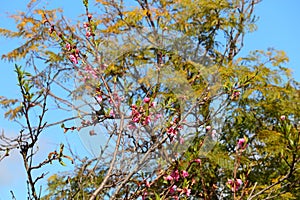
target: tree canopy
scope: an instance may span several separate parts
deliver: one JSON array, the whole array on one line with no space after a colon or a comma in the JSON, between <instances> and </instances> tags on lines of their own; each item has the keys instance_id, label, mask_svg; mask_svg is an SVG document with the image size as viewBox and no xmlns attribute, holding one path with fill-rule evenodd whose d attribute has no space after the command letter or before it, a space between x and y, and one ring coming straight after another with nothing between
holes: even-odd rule
<instances>
[{"instance_id":1,"label":"tree canopy","mask_svg":"<svg viewBox=\"0 0 300 200\"><path fill-rule=\"evenodd\" d=\"M0 138L0 161L8 156L10 151L19 150L27 176L28 199L203 199L297 199L300 195L299 169L300 157L300 98L299 83L295 81L286 65L288 58L283 51L272 49L254 50L245 56L239 54L243 47L244 35L256 30L254 8L261 0L111 0L81 1L85 12L76 19L69 20L62 9L49 9L33 6L36 1L32 0L27 3L31 13L21 12L10 17L15 18L16 30L0 28L0 35L12 39L21 38L22 44L17 48L2 55L2 59L15 65L20 96L13 99L0 95L0 103L5 111L5 117L20 124L20 132L16 138L7 137L4 132ZM40 139L51 126L66 134L77 132L91 153L91 157L84 157L72 151L72 144L61 144L59 148L48 152L43 161L37 163L36 158ZM46 165L52 166L57 161L62 165L72 165L73 170L51 174L43 170ZM47 116L51 112L57 113L57 121L49 122ZM47 178L48 184L38 188L38 181ZM20 66L20 61L26 61L26 66Z\"/></svg>"}]
</instances>

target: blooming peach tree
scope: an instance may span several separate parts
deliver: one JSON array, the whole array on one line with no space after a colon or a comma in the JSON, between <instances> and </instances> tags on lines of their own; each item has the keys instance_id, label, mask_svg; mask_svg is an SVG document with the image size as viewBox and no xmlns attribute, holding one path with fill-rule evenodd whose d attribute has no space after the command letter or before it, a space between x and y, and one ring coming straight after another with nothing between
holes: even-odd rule
<instances>
[{"instance_id":1,"label":"blooming peach tree","mask_svg":"<svg viewBox=\"0 0 300 200\"><path fill-rule=\"evenodd\" d=\"M283 52L272 49L251 52L246 56L240 56L244 35L255 30L254 9L259 0L232 1L226 0L206 0L186 1L148 0L116 1L108 0L82 1L85 11L76 24L68 19L60 9L49 10L33 6L34 0L27 5L31 10L30 14L21 13L11 16L16 20L17 32L0 28L1 35L11 38L21 37L25 43L1 57L10 62L26 60L26 69L15 65L21 97L13 99L1 96L1 105L7 110L5 116L20 123L22 128L16 139L1 135L1 160L8 156L10 151L20 149L28 179L28 199L243 199L294 199L300 195L299 168L300 157L299 150L299 84L291 78L289 69L283 65L289 60ZM89 159L72 152L72 145L66 150L67 143L45 156L45 160L37 164L34 162L40 139L49 127L57 127L62 134L77 133L90 153ZM42 168L46 165L54 165L55 160L64 166L67 159L73 167L73 171L48 175L48 184L43 195L37 185L38 180L46 178L47 174ZM54 122L46 122L49 105L62 118ZM40 113L36 117L31 113ZM33 171L41 172L37 176Z\"/></svg>"}]
</instances>

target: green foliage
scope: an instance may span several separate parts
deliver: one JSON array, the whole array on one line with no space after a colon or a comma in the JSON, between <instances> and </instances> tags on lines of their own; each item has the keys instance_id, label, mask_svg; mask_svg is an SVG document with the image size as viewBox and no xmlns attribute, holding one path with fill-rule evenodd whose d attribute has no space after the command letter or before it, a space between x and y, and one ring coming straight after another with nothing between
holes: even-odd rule
<instances>
[{"instance_id":1,"label":"green foliage","mask_svg":"<svg viewBox=\"0 0 300 200\"><path fill-rule=\"evenodd\" d=\"M19 100L0 96L0 104L8 110L4 115L12 120L25 116L29 122L28 110L38 104L41 96L46 93L60 110L75 110L81 125L66 127L66 121L74 118L67 118L51 125L62 124L61 128L66 132L101 126L106 130L109 141L113 143L113 153L105 155L105 150L112 150L107 147L101 147L100 155L94 160L84 160L70 172L63 174L52 174L48 179L47 194L41 199L73 199L102 198L137 199L143 196L150 199L190 198L205 199L266 199L270 197L277 199L296 199L299 195L300 129L299 83L292 79L290 70L284 66L289 61L284 52L271 49L266 51L256 50L241 58L238 54L243 46L244 35L254 30L256 19L252 14L257 1L200 0L148 1L142 0L125 2L121 1L97 0L94 6L99 6L104 12L92 16L89 12L90 1L83 0L86 18L76 24L69 24L65 18L57 18L58 10L36 9L30 18L23 13L13 16L16 20L17 32L0 28L0 33L3 37L24 39L24 44L1 57L9 61L25 59L34 66L31 74L16 66L17 79L23 99ZM63 158L73 161L71 157L63 155L63 144L58 152L50 152L47 162L56 159L64 166ZM150 165L152 160L159 164L151 171L144 171L143 167ZM147 160L146 156L153 153L167 156ZM77 87L73 90L67 86L75 80ZM45 126L40 123L36 130L41 131ZM38 68L34 64L35 59L42 63ZM82 107L90 107L92 112L85 111ZM54 94L58 84L59 95ZM93 130L89 132L91 136L97 133ZM213 133L212 127L217 133L217 138ZM238 185L237 180L242 181L243 185ZM53 90L49 85L56 84Z\"/></svg>"}]
</instances>

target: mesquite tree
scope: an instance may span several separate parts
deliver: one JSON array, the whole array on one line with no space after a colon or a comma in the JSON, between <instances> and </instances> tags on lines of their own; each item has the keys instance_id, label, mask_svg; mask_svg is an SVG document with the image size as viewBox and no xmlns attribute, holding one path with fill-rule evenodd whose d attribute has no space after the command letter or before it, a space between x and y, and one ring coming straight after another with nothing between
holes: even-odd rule
<instances>
[{"instance_id":1,"label":"mesquite tree","mask_svg":"<svg viewBox=\"0 0 300 200\"><path fill-rule=\"evenodd\" d=\"M1 58L13 63L26 59L26 67L16 66L17 80L20 90L21 98L11 99L1 96L1 105L7 110L5 116L21 124L20 134L15 138L8 138L4 133L1 137L1 160L9 155L9 151L19 149L28 178L28 199L225 199L295 199L299 194L299 111L299 84L291 78L289 69L283 66L289 60L283 52L272 49L251 52L246 56L239 56L243 43L244 35L255 30L254 9L259 0L146 0L116 1L110 0L82 1L85 11L76 23L67 19L62 9L49 10L35 6L31 0L28 6L32 12L15 14L17 32L1 28L0 33L7 38L22 38L24 43ZM45 160L36 164L34 161L40 137L53 125L66 134L77 131L92 156L86 159L72 153L72 144L66 152L65 144L45 156ZM42 168L57 161L65 166L65 160L70 160L74 167L73 171L49 175L45 193L41 194L41 190L36 183L47 176ZM49 123L45 114L53 111L54 106L57 113L61 113L59 120ZM41 175L32 172L37 170Z\"/></svg>"}]
</instances>

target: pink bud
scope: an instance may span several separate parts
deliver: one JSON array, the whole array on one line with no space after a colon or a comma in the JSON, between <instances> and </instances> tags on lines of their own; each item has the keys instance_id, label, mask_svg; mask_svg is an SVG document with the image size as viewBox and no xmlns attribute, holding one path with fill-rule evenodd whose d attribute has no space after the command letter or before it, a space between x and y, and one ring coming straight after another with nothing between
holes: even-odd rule
<instances>
[{"instance_id":1,"label":"pink bud","mask_svg":"<svg viewBox=\"0 0 300 200\"><path fill-rule=\"evenodd\" d=\"M71 50L71 46L68 42L66 45L66 48L69 52Z\"/></svg>"},{"instance_id":2,"label":"pink bud","mask_svg":"<svg viewBox=\"0 0 300 200\"><path fill-rule=\"evenodd\" d=\"M150 98L149 97L145 97L143 101L145 102L143 103L149 103L150 102Z\"/></svg>"},{"instance_id":3,"label":"pink bud","mask_svg":"<svg viewBox=\"0 0 300 200\"><path fill-rule=\"evenodd\" d=\"M281 115L280 118L283 122L286 118L286 116L285 115Z\"/></svg>"}]
</instances>

